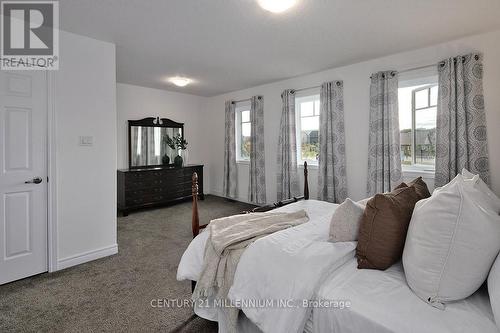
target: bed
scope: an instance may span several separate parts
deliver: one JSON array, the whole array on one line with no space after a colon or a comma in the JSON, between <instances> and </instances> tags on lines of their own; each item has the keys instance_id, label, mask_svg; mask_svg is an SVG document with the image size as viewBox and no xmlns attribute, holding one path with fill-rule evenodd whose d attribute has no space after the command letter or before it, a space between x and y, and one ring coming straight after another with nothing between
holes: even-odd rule
<instances>
[{"instance_id":1,"label":"bed","mask_svg":"<svg viewBox=\"0 0 500 333\"><path fill-rule=\"evenodd\" d=\"M247 248L240 260L228 298L235 302L243 300L294 300L311 299L316 291L314 287L320 284L320 279L353 258L356 246L356 242L334 243L328 242L328 232L331 216L338 205L314 200L304 200L276 209L275 212L290 212L303 209L308 213L310 220L305 224L278 232L260 239ZM242 309L245 316L263 332L291 332L293 328L305 326L309 317L309 309L303 307L293 308L256 308L250 307ZM183 255L178 268L177 280L196 280L202 271L204 247L209 234L201 231L193 240ZM199 307L195 305L194 313L203 318L219 322L223 319L215 308ZM245 331L251 331L247 322Z\"/></svg>"},{"instance_id":2,"label":"bed","mask_svg":"<svg viewBox=\"0 0 500 333\"><path fill-rule=\"evenodd\" d=\"M407 286L401 264L395 265L386 271L358 270L355 255L356 242L328 242L331 217L338 205L314 200L300 200L295 199L285 204L274 204L275 212L291 212L303 209L308 213L310 219L307 223L269 235L254 242L245 250L238 264L233 284L227 298L236 305L243 300L288 300L292 306L268 306L264 307L242 306L238 322L238 332L364 332L499 332L494 320L486 289L480 290L465 300L448 305L444 311L433 308L419 299ZM178 268L177 279L196 281L202 271L204 250L209 233L201 232L195 236L183 255ZM219 322L219 327L224 327L221 311L212 307L200 307L195 304L194 313L203 318ZM303 306L302 300L349 301L351 306L343 309L327 307ZM196 198L193 202L193 221L197 218ZM193 222L193 235L197 229Z\"/></svg>"},{"instance_id":3,"label":"bed","mask_svg":"<svg viewBox=\"0 0 500 333\"><path fill-rule=\"evenodd\" d=\"M398 263L385 271L358 269L356 259L351 259L327 279L318 290L317 298L325 300L349 300L351 304L350 308L338 309L314 308L312 315L313 332L371 332L378 333L401 332L437 332L441 333L452 332L499 332L494 320L488 293L484 286L467 299L448 304L443 311L428 305L417 297L407 285L402 265Z\"/></svg>"}]
</instances>

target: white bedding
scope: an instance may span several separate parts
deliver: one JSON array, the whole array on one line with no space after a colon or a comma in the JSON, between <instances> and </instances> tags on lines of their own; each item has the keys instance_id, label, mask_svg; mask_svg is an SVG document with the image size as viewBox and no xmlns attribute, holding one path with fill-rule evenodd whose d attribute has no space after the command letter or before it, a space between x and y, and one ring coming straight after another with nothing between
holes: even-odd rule
<instances>
[{"instance_id":1,"label":"white bedding","mask_svg":"<svg viewBox=\"0 0 500 333\"><path fill-rule=\"evenodd\" d=\"M321 235L326 229L326 233L322 239L328 239L329 223L334 211L338 205L330 203L314 200L303 200L274 210L274 212L292 212L302 209L306 210L310 219L300 230L304 229L309 234L318 235L314 237ZM197 281L203 269L203 261L205 246L208 236L204 231L195 237L183 254L177 270L177 281L187 280Z\"/></svg>"},{"instance_id":2,"label":"white bedding","mask_svg":"<svg viewBox=\"0 0 500 333\"><path fill-rule=\"evenodd\" d=\"M243 254L237 269L233 285L227 297L234 302L253 299L278 301L291 300L299 307L255 307L241 308L247 317L264 332L302 332L309 315L309 309L302 306L302 300L308 300L312 299L323 278L350 259L354 257L356 242L333 243L328 241L330 220L337 205L324 202L310 200L283 207L281 211L292 211L304 208L310 216L310 221L302 225L275 233L259 240L252 244Z\"/></svg>"},{"instance_id":3,"label":"white bedding","mask_svg":"<svg viewBox=\"0 0 500 333\"><path fill-rule=\"evenodd\" d=\"M307 299L346 300L350 302L350 309L315 308L310 310L301 307L291 309L249 308L243 309L244 315L238 324L240 332L249 333L259 332L258 326L263 332L331 332L335 333L364 332L386 333L395 332L499 332L494 321L488 295L483 289L465 300L448 304L444 311L431 307L416 296L407 286L401 263L385 271L369 270L358 270L354 254L356 242L338 243L328 243L329 222L337 205L308 199L275 210L287 212L305 209L311 220L300 226L275 233L259 240L250 246L241 258L229 296L230 300L245 299ZM181 259L177 276L178 280L197 280L203 266L203 256L207 233L201 233L191 243ZM210 320L219 321L217 308L194 308L197 315Z\"/></svg>"},{"instance_id":4,"label":"white bedding","mask_svg":"<svg viewBox=\"0 0 500 333\"><path fill-rule=\"evenodd\" d=\"M467 299L447 304L445 310L436 309L418 298L409 288L406 282L401 263L397 264L385 271L371 270L358 270L356 260L353 259L335 272L320 288L318 292L319 297L326 300L348 300L352 303L349 309L338 309L314 308L312 316L313 332L317 333L330 332L336 333L365 332L385 333L394 332L454 332L480 332L485 333L498 331L494 321L488 294L484 288L478 291Z\"/></svg>"},{"instance_id":5,"label":"white bedding","mask_svg":"<svg viewBox=\"0 0 500 333\"><path fill-rule=\"evenodd\" d=\"M305 209L311 219L303 225L278 232L258 240L245 251L238 265L233 285L229 294L230 300L302 300L311 298L322 277L327 276L327 272L335 269L354 256L355 242L340 243L328 242L330 221L334 211L338 205L314 200L305 200L274 210L278 212L289 212ZM302 332L309 315L307 308L300 307L292 309L248 308L243 309L246 316L264 332ZM203 232L193 240L183 255L177 273L177 280L197 280L203 267L203 254L208 234ZM216 309L195 307L195 314L210 320L221 320Z\"/></svg>"}]
</instances>

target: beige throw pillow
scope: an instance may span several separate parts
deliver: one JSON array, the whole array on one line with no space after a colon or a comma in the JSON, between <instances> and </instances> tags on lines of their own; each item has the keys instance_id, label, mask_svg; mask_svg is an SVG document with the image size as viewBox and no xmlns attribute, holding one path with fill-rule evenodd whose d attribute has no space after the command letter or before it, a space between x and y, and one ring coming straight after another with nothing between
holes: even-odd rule
<instances>
[{"instance_id":1,"label":"beige throw pillow","mask_svg":"<svg viewBox=\"0 0 500 333\"><path fill-rule=\"evenodd\" d=\"M364 207L362 208L366 208L366 206L368 202L372 197L368 197L370 198L366 198L358 201L356 202Z\"/></svg>"},{"instance_id":2,"label":"beige throw pillow","mask_svg":"<svg viewBox=\"0 0 500 333\"><path fill-rule=\"evenodd\" d=\"M330 241L337 242L356 241L358 238L359 227L363 216L365 206L359 203L355 202L348 198L344 202L337 207L332 217L330 225Z\"/></svg>"}]
</instances>

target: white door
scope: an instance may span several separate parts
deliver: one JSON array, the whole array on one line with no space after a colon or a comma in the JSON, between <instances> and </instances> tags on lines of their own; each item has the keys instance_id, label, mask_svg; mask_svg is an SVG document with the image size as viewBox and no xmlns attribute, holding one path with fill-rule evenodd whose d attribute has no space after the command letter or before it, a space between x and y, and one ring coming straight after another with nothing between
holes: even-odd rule
<instances>
[{"instance_id":1,"label":"white door","mask_svg":"<svg viewBox=\"0 0 500 333\"><path fill-rule=\"evenodd\" d=\"M18 71L12 72L0 70L0 285L9 282L47 271L47 134L47 80L45 71Z\"/></svg>"}]
</instances>

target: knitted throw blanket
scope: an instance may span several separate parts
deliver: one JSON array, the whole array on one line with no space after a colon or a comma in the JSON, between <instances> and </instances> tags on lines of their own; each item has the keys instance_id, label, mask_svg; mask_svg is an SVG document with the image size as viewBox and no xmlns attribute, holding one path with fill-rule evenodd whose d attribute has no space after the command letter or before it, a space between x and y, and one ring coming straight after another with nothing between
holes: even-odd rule
<instances>
[{"instance_id":1,"label":"knitted throw blanket","mask_svg":"<svg viewBox=\"0 0 500 333\"><path fill-rule=\"evenodd\" d=\"M209 232L209 237L206 244L204 258L204 268L194 290L192 298L195 304L200 304L199 300L204 300L210 297L219 300L225 300L233 281L238 262L245 248L258 239L275 232L307 222L309 218L304 210L291 213L254 213L238 215L212 220L207 227L205 232ZM228 332L236 332L238 310L234 308L222 308L222 314L226 317L223 321Z\"/></svg>"}]
</instances>

